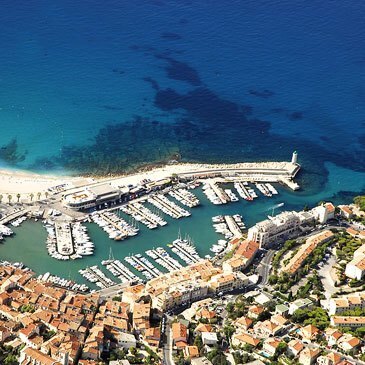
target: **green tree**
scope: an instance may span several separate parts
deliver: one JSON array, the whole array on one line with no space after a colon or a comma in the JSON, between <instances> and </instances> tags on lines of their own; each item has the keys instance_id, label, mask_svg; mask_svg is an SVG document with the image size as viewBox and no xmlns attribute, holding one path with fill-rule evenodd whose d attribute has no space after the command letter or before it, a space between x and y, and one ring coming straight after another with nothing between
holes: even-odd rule
<instances>
[{"instance_id":1,"label":"green tree","mask_svg":"<svg viewBox=\"0 0 365 365\"><path fill-rule=\"evenodd\" d=\"M17 193L16 198L17 196L17 201L19 204L19 202L21 195L20 193Z\"/></svg>"},{"instance_id":2,"label":"green tree","mask_svg":"<svg viewBox=\"0 0 365 365\"><path fill-rule=\"evenodd\" d=\"M30 199L32 203L34 197L34 193L30 193L29 197L30 195Z\"/></svg>"},{"instance_id":3,"label":"green tree","mask_svg":"<svg viewBox=\"0 0 365 365\"><path fill-rule=\"evenodd\" d=\"M8 201L10 205L12 199L12 195L10 194L8 194L7 198L8 196Z\"/></svg>"},{"instance_id":4,"label":"green tree","mask_svg":"<svg viewBox=\"0 0 365 365\"><path fill-rule=\"evenodd\" d=\"M1 204L3 199L3 195L1 193L0 195L0 204Z\"/></svg>"},{"instance_id":5,"label":"green tree","mask_svg":"<svg viewBox=\"0 0 365 365\"><path fill-rule=\"evenodd\" d=\"M230 324L229 324L224 327L224 333L228 341L230 341L235 331L235 327L234 327Z\"/></svg>"}]
</instances>

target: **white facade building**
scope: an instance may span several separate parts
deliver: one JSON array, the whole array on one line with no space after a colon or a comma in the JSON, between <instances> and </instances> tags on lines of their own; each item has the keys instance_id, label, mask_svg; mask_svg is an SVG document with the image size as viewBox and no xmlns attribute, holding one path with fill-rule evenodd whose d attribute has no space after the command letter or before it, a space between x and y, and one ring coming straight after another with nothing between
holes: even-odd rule
<instances>
[{"instance_id":1,"label":"white facade building","mask_svg":"<svg viewBox=\"0 0 365 365\"><path fill-rule=\"evenodd\" d=\"M300 215L294 211L285 211L273 217L269 217L269 218L256 224L248 230L248 239L259 243L261 247L265 247L278 241L281 241L291 235L294 231L298 229L301 223Z\"/></svg>"},{"instance_id":2,"label":"white facade building","mask_svg":"<svg viewBox=\"0 0 365 365\"><path fill-rule=\"evenodd\" d=\"M346 265L345 274L348 277L352 279L358 280L362 280L365 276L365 244L361 246L354 252L354 254L353 259Z\"/></svg>"}]
</instances>

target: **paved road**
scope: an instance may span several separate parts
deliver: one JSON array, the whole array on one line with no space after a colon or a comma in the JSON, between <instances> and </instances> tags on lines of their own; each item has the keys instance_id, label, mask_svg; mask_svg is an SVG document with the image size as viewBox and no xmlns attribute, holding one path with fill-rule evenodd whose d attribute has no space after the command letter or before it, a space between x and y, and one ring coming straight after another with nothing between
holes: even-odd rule
<instances>
[{"instance_id":1,"label":"paved road","mask_svg":"<svg viewBox=\"0 0 365 365\"><path fill-rule=\"evenodd\" d=\"M114 285L114 286L99 290L97 292L101 297L106 298L113 298L114 296L118 296L120 291L124 289L125 287L129 287L129 283L122 283L120 284Z\"/></svg>"},{"instance_id":2,"label":"paved road","mask_svg":"<svg viewBox=\"0 0 365 365\"><path fill-rule=\"evenodd\" d=\"M268 278L270 273L271 263L272 260L276 251L274 250L268 250L258 266L257 265L256 273L261 277L261 281L259 285L260 286L264 286L268 284Z\"/></svg>"},{"instance_id":3,"label":"paved road","mask_svg":"<svg viewBox=\"0 0 365 365\"><path fill-rule=\"evenodd\" d=\"M327 300L329 300L334 293L339 289L337 288L336 288L334 284L335 284L331 276L330 272L332 268L336 262L336 257L333 252L330 257L325 263L318 271L319 276L321 280L322 284L324 288L324 294Z\"/></svg>"},{"instance_id":4,"label":"paved road","mask_svg":"<svg viewBox=\"0 0 365 365\"><path fill-rule=\"evenodd\" d=\"M171 328L172 322L172 318L166 315L166 328L165 332L166 338L166 344L164 345L163 352L164 364L167 365L175 365L172 354L173 348L172 330Z\"/></svg>"}]
</instances>

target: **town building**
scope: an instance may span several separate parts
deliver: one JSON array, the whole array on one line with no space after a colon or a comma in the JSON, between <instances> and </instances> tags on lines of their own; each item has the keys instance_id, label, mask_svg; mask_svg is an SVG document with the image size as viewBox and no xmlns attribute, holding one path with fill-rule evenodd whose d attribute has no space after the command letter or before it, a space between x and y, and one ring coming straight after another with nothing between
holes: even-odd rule
<instances>
[{"instance_id":1,"label":"town building","mask_svg":"<svg viewBox=\"0 0 365 365\"><path fill-rule=\"evenodd\" d=\"M19 363L22 364L43 365L64 365L45 354L44 354L38 350L32 348L26 347L21 350L19 359Z\"/></svg>"},{"instance_id":2,"label":"town building","mask_svg":"<svg viewBox=\"0 0 365 365\"><path fill-rule=\"evenodd\" d=\"M299 363L302 365L311 365L315 363L317 358L319 357L321 350L318 348L312 348L306 347L300 352L299 359Z\"/></svg>"},{"instance_id":3,"label":"town building","mask_svg":"<svg viewBox=\"0 0 365 365\"><path fill-rule=\"evenodd\" d=\"M296 254L292 257L288 263L281 271L291 274L295 274L302 265L305 260L314 250L317 246L323 243L327 242L335 236L330 230L326 230L317 234L310 236L303 245L302 244Z\"/></svg>"},{"instance_id":4,"label":"town building","mask_svg":"<svg viewBox=\"0 0 365 365\"><path fill-rule=\"evenodd\" d=\"M347 263L345 270L345 275L350 278L353 279L358 280L362 280L365 276L365 244L364 244L358 248L354 253L353 258L349 263Z\"/></svg>"},{"instance_id":5,"label":"town building","mask_svg":"<svg viewBox=\"0 0 365 365\"><path fill-rule=\"evenodd\" d=\"M343 312L352 311L358 309L365 310L365 292L358 292L337 298L331 298L329 302L329 308L328 313L330 316L343 313Z\"/></svg>"},{"instance_id":6,"label":"town building","mask_svg":"<svg viewBox=\"0 0 365 365\"><path fill-rule=\"evenodd\" d=\"M301 309L310 308L312 305L313 307L313 303L310 299L306 298L300 298L290 303L289 308L289 314L292 315L297 309Z\"/></svg>"},{"instance_id":7,"label":"town building","mask_svg":"<svg viewBox=\"0 0 365 365\"><path fill-rule=\"evenodd\" d=\"M338 206L341 216L347 219L351 219L354 215L353 211L351 207L347 205L340 205Z\"/></svg>"},{"instance_id":8,"label":"town building","mask_svg":"<svg viewBox=\"0 0 365 365\"><path fill-rule=\"evenodd\" d=\"M279 339L273 338L268 338L264 341L263 346L263 350L268 356L273 357L275 354L277 349L281 342Z\"/></svg>"},{"instance_id":9,"label":"town building","mask_svg":"<svg viewBox=\"0 0 365 365\"><path fill-rule=\"evenodd\" d=\"M331 325L337 327L347 327L355 329L361 327L365 327L365 317L363 316L332 316L331 319Z\"/></svg>"},{"instance_id":10,"label":"town building","mask_svg":"<svg viewBox=\"0 0 365 365\"><path fill-rule=\"evenodd\" d=\"M330 352L326 354L318 357L317 362L318 365L336 365L340 363L342 359L341 355L337 353L333 352Z\"/></svg>"},{"instance_id":11,"label":"town building","mask_svg":"<svg viewBox=\"0 0 365 365\"><path fill-rule=\"evenodd\" d=\"M267 247L274 243L282 241L290 237L294 232L298 230L301 223L301 221L298 213L294 211L289 212L285 211L273 217L269 217L269 218L256 224L248 230L248 240L253 241L259 243L260 247Z\"/></svg>"}]
</instances>

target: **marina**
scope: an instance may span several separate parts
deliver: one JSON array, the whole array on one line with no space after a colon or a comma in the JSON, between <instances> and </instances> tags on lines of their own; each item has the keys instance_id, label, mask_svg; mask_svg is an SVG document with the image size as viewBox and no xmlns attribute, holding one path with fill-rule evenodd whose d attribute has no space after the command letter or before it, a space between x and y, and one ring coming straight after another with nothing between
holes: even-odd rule
<instances>
[{"instance_id":1,"label":"marina","mask_svg":"<svg viewBox=\"0 0 365 365\"><path fill-rule=\"evenodd\" d=\"M169 255L162 247L158 247L158 248L146 251L146 255L147 255L157 262L160 266L164 267L167 271L172 271L177 270L183 267L180 263Z\"/></svg>"},{"instance_id":2,"label":"marina","mask_svg":"<svg viewBox=\"0 0 365 365\"><path fill-rule=\"evenodd\" d=\"M107 257L111 242L134 237L121 245L117 245L113 247L120 264L125 260L128 264L118 270L114 264L103 265L106 270L104 276L114 282L113 278L119 278L122 282L143 278L148 279L160 274L162 270L171 271L182 265L196 262L202 257L211 258L211 247L206 242L218 242L219 250L226 247L227 239L219 239L219 230L201 229L211 225L212 216L220 215L233 217L245 211L248 221L254 223L258 216L266 217L267 205L264 200L257 200L254 206L242 200L239 204L222 204L217 194L232 201L239 200L233 189L235 181L242 182L249 194L255 193L244 179L230 174L224 177L214 177L204 181L200 175L198 180L186 180L180 175L180 182L174 187L163 185L160 192L156 192L156 186L145 196L133 195L132 200L113 204L100 204L87 215L81 212L69 221L74 251L69 250L67 244L56 246L55 252L59 257L60 265L55 261L42 260L42 266L37 262L32 264L33 256L26 256L36 248L38 257L42 257L43 251L38 245L26 246L25 262L31 267L39 267L39 273L51 272L61 278L66 266L60 262L67 260L66 268L70 273L70 280L90 285L93 289L99 281L98 287L111 285L104 277L95 276L94 270L84 272L85 266L89 268L100 265L105 257ZM46 221L48 237L41 238L35 242L47 242L47 249L54 244L56 235L55 222L61 223L64 218L59 206L44 210L36 206L34 210L43 211L42 216L49 217ZM224 218L224 223L231 237L244 229L245 224L229 217L229 226ZM14 238L8 238L17 242L21 232L26 232L32 227L40 226L29 220L16 228ZM192 220L180 220L175 224L175 219L191 215L189 211L179 205L187 207L200 205ZM165 242L174 242L160 252L160 257L154 252L156 259L149 255L153 246L151 240L160 248ZM175 240L177 228L195 239L196 248L192 247L192 240ZM93 189L93 192L109 193L110 189L117 194L116 188L110 188L104 184L101 189ZM211 205L211 199L206 199L206 187L209 187L217 200ZM2 252L4 259L9 260L13 251L11 245L5 245L10 249ZM62 234L63 242L72 242L67 227ZM140 185L132 185L127 188L131 191L140 191ZM261 180L276 181L272 177L262 175ZM83 255L76 251L79 244L83 249ZM145 255L151 257L156 266L146 259ZM77 240L74 233L82 227ZM84 260L74 260L79 254ZM88 221L85 223L75 223L75 220ZM164 230L153 229L163 226ZM195 189L193 195L188 189ZM163 194L169 194L170 200ZM28 242L28 237L21 242ZM83 277L78 270L83 270ZM63 255L58 253L57 248L61 251ZM204 188L196 188L202 184ZM98 244L93 248L93 242ZM137 222L142 223L140 228ZM179 260L174 259L175 254ZM162 217L162 212L167 215ZM139 231L144 233L137 235ZM89 281L90 277L94 284Z\"/></svg>"},{"instance_id":3,"label":"marina","mask_svg":"<svg viewBox=\"0 0 365 365\"><path fill-rule=\"evenodd\" d=\"M154 229L160 226L164 226L168 223L164 219L157 214L153 213L147 208L138 202L134 202L136 203L131 203L124 206L119 209L127 214L132 216L136 221L140 222L146 226L150 229Z\"/></svg>"},{"instance_id":4,"label":"marina","mask_svg":"<svg viewBox=\"0 0 365 365\"><path fill-rule=\"evenodd\" d=\"M93 212L90 216L93 222L97 224L108 234L110 238L117 241L126 239L128 237L134 236L138 234L139 229L130 225L123 219L117 216L116 214L109 211L102 212Z\"/></svg>"},{"instance_id":5,"label":"marina","mask_svg":"<svg viewBox=\"0 0 365 365\"><path fill-rule=\"evenodd\" d=\"M190 212L179 206L170 200L166 198L163 194L152 195L148 200L149 204L150 203L159 209L160 209L166 214L172 217L172 218L179 219L183 217L187 217L191 215Z\"/></svg>"},{"instance_id":6,"label":"marina","mask_svg":"<svg viewBox=\"0 0 365 365\"><path fill-rule=\"evenodd\" d=\"M182 260L188 265L199 261L202 259L199 255L195 247L191 242L190 239L182 239L179 233L179 235L178 239L174 240L171 245L171 250Z\"/></svg>"},{"instance_id":7,"label":"marina","mask_svg":"<svg viewBox=\"0 0 365 365\"><path fill-rule=\"evenodd\" d=\"M138 276L131 272L125 265L121 263L121 261L113 259L108 259L110 260L103 260L102 263L107 269L110 272L122 282L125 282L130 284L134 284L140 282L141 280Z\"/></svg>"},{"instance_id":8,"label":"marina","mask_svg":"<svg viewBox=\"0 0 365 365\"><path fill-rule=\"evenodd\" d=\"M88 286L84 284L78 284L71 280L65 279L55 275L52 275L48 272L43 275L38 275L38 279L44 282L52 283L54 286L69 290L76 292L84 293L89 291L90 290Z\"/></svg>"},{"instance_id":9,"label":"marina","mask_svg":"<svg viewBox=\"0 0 365 365\"><path fill-rule=\"evenodd\" d=\"M92 283L93 283L100 288L106 288L114 285L117 283L113 282L110 278L108 278L96 265L88 268L79 270L79 273L88 280Z\"/></svg>"},{"instance_id":10,"label":"marina","mask_svg":"<svg viewBox=\"0 0 365 365\"><path fill-rule=\"evenodd\" d=\"M179 189L171 190L169 193L170 197L171 196L187 207L192 208L198 206L200 203L199 199L192 193L190 192L186 189L181 188Z\"/></svg>"}]
</instances>

